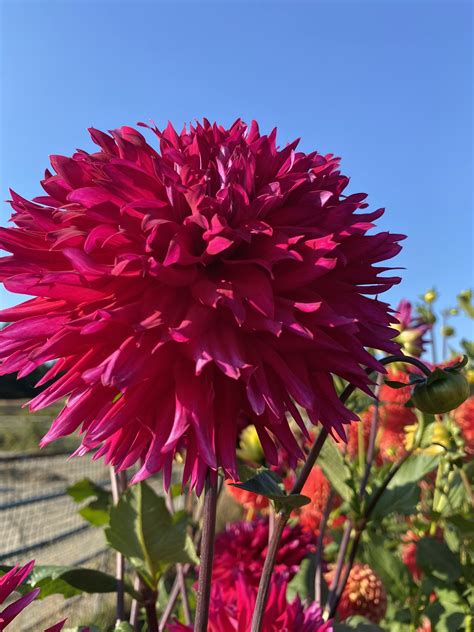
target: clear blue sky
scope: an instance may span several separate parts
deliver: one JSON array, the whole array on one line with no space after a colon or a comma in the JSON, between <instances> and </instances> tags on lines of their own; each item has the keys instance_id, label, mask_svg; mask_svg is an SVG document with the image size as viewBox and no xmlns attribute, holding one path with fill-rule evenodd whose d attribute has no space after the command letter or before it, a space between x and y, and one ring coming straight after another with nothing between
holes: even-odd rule
<instances>
[{"instance_id":1,"label":"clear blue sky","mask_svg":"<svg viewBox=\"0 0 474 632\"><path fill-rule=\"evenodd\" d=\"M472 108L472 4L454 0L413 2L402 0L370 2L349 1L277 2L86 2L67 0L53 2L1 0L2 12L2 94L1 197L7 199L9 185L25 196L36 195L49 153L70 154L76 147L91 148L86 129L89 125L104 129L151 119L164 126L169 119L178 126L202 115L228 124L238 117L258 120L265 131L277 125L281 143L302 136L302 149L336 153L343 157L343 171L351 176L351 190L368 192L373 207L385 206L388 210L380 226L409 235L397 264L405 267L403 283L388 296L395 305L401 296L416 297L433 283L439 289L442 305L450 304L459 290L473 285ZM17 299L0 290L0 304L9 305ZM0 224L6 224L10 209L4 204L0 214ZM469 335L470 324L460 321L460 334Z\"/></svg>"}]
</instances>

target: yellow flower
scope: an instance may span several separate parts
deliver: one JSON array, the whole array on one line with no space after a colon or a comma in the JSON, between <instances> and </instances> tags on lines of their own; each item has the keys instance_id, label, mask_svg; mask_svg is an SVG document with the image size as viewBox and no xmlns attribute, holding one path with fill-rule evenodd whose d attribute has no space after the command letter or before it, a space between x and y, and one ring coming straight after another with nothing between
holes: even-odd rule
<instances>
[{"instance_id":1,"label":"yellow flower","mask_svg":"<svg viewBox=\"0 0 474 632\"><path fill-rule=\"evenodd\" d=\"M437 298L438 296L436 291L433 287L425 293L423 297L426 303L430 303L434 302Z\"/></svg>"},{"instance_id":2,"label":"yellow flower","mask_svg":"<svg viewBox=\"0 0 474 632\"><path fill-rule=\"evenodd\" d=\"M263 449L259 439L257 431L254 425L248 425L242 432L240 436L240 447L237 451L237 455L242 459L246 461L250 461L256 463L263 461L264 455Z\"/></svg>"}]
</instances>

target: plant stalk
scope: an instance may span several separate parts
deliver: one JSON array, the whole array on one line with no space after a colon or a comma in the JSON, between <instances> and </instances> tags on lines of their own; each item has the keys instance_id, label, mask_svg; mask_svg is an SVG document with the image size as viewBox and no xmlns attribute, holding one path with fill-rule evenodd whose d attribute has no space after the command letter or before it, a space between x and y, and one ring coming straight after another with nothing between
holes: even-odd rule
<instances>
[{"instance_id":1,"label":"plant stalk","mask_svg":"<svg viewBox=\"0 0 474 632\"><path fill-rule=\"evenodd\" d=\"M322 565L323 557L324 537L330 513L331 513L334 494L333 490L331 489L328 496L320 525L315 558L315 600L318 605L321 605L322 595Z\"/></svg>"},{"instance_id":2,"label":"plant stalk","mask_svg":"<svg viewBox=\"0 0 474 632\"><path fill-rule=\"evenodd\" d=\"M206 480L203 513L203 527L202 531L200 563L197 597L196 615L194 628L195 632L207 632L208 615L210 600L215 531L216 515L216 511L218 492L216 474L209 472Z\"/></svg>"},{"instance_id":3,"label":"plant stalk","mask_svg":"<svg viewBox=\"0 0 474 632\"><path fill-rule=\"evenodd\" d=\"M116 552L116 570L115 574L116 580L116 622L119 623L125 619L125 601L124 578L125 565L123 554ZM126 472L117 473L114 467L110 465L110 473L112 497L114 505L118 504L121 495L125 490L127 486Z\"/></svg>"}]
</instances>

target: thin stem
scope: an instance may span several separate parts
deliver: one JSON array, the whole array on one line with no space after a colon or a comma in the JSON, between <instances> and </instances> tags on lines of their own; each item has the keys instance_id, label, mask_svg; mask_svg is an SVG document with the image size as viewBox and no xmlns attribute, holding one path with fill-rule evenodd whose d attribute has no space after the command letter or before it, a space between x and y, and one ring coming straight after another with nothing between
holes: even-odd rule
<instances>
[{"instance_id":1,"label":"thin stem","mask_svg":"<svg viewBox=\"0 0 474 632\"><path fill-rule=\"evenodd\" d=\"M203 517L203 526L201 544L201 555L198 585L196 615L194 628L195 632L207 632L208 615L210 600L212 571L212 567L214 551L214 545L217 499L218 493L217 482L215 473L208 473L205 490Z\"/></svg>"},{"instance_id":2,"label":"thin stem","mask_svg":"<svg viewBox=\"0 0 474 632\"><path fill-rule=\"evenodd\" d=\"M116 580L116 620L118 624L123 621L125 617L125 605L124 600L125 596L124 583L124 571L125 567L123 554L116 552L116 570L115 574ZM119 501L120 495L125 491L127 484L126 476L125 472L116 473L115 468L110 465L110 473L112 497L115 506Z\"/></svg>"},{"instance_id":3,"label":"thin stem","mask_svg":"<svg viewBox=\"0 0 474 632\"><path fill-rule=\"evenodd\" d=\"M279 546L281 537L290 514L286 512L281 512L276 515L274 523L273 534L265 560L260 581L254 612L252 623L251 632L260 632L262 629L263 618L275 561Z\"/></svg>"},{"instance_id":4,"label":"thin stem","mask_svg":"<svg viewBox=\"0 0 474 632\"><path fill-rule=\"evenodd\" d=\"M146 600L144 605L146 613L147 619L148 629L147 627L148 632L159 632L158 622L156 609L156 605L157 593L153 591Z\"/></svg>"},{"instance_id":5,"label":"thin stem","mask_svg":"<svg viewBox=\"0 0 474 632\"><path fill-rule=\"evenodd\" d=\"M180 592L180 585L179 580L177 575L168 597L168 601L164 612L160 620L159 627L159 632L163 632L164 631L175 605L178 596Z\"/></svg>"},{"instance_id":6,"label":"thin stem","mask_svg":"<svg viewBox=\"0 0 474 632\"><path fill-rule=\"evenodd\" d=\"M463 467L459 467L458 469L461 480L464 486L470 502L473 507L474 507L474 494L468 477Z\"/></svg>"},{"instance_id":7,"label":"thin stem","mask_svg":"<svg viewBox=\"0 0 474 632\"><path fill-rule=\"evenodd\" d=\"M333 490L331 488L326 502L320 525L316 551L315 564L315 600L318 605L321 605L322 591L322 565L323 555L324 537L330 513L331 513L332 505L334 494Z\"/></svg>"},{"instance_id":8,"label":"thin stem","mask_svg":"<svg viewBox=\"0 0 474 632\"><path fill-rule=\"evenodd\" d=\"M378 373L376 387L374 392L375 398L375 402L370 431L367 453L365 470L360 486L359 495L360 499L363 499L373 464L375 453L375 444L378 427L379 411L379 397L382 380L382 376Z\"/></svg>"},{"instance_id":9,"label":"thin stem","mask_svg":"<svg viewBox=\"0 0 474 632\"><path fill-rule=\"evenodd\" d=\"M182 564L177 564L177 577L180 590L183 608L184 617L186 625L190 625L192 621L191 610L186 586L184 569Z\"/></svg>"},{"instance_id":10,"label":"thin stem","mask_svg":"<svg viewBox=\"0 0 474 632\"><path fill-rule=\"evenodd\" d=\"M131 604L130 613L129 623L130 623L134 630L138 630L138 621L139 617L140 607L137 600L133 599ZM138 591L140 587L140 578L137 574L134 581L134 591Z\"/></svg>"},{"instance_id":11,"label":"thin stem","mask_svg":"<svg viewBox=\"0 0 474 632\"><path fill-rule=\"evenodd\" d=\"M352 544L348 562L345 567L342 578L332 599L328 600L329 618L333 617L335 613L349 576L356 556L362 535L373 511L389 484L401 467L413 452L413 450L406 453L396 464L391 470L381 485L372 497L366 508L362 517L356 527L354 538Z\"/></svg>"},{"instance_id":12,"label":"thin stem","mask_svg":"<svg viewBox=\"0 0 474 632\"><path fill-rule=\"evenodd\" d=\"M351 519L347 519L340 545L335 571L329 588L329 592L325 609L328 613L330 611L337 595L337 590L340 580L341 574L344 568L344 564L352 530L353 524Z\"/></svg>"}]
</instances>

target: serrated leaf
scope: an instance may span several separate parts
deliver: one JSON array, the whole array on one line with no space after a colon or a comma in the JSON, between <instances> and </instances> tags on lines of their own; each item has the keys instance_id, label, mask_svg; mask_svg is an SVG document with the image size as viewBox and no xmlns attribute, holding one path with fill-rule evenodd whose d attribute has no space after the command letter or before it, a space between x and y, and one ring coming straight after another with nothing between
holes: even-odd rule
<instances>
[{"instance_id":1,"label":"serrated leaf","mask_svg":"<svg viewBox=\"0 0 474 632\"><path fill-rule=\"evenodd\" d=\"M403 464L387 486L389 490L408 483L417 483L437 467L440 459L440 455L412 454Z\"/></svg>"},{"instance_id":2,"label":"serrated leaf","mask_svg":"<svg viewBox=\"0 0 474 632\"><path fill-rule=\"evenodd\" d=\"M350 502L353 496L353 492L345 480L350 478L342 455L333 442L329 438L324 444L322 449L317 459L317 463L321 468L335 490L343 500Z\"/></svg>"},{"instance_id":3,"label":"serrated leaf","mask_svg":"<svg viewBox=\"0 0 474 632\"><path fill-rule=\"evenodd\" d=\"M416 553L416 558L418 566L430 577L438 578L444 581L452 582L458 580L461 574L461 566L458 558L449 548L446 543L432 537L424 537L417 542Z\"/></svg>"},{"instance_id":4,"label":"serrated leaf","mask_svg":"<svg viewBox=\"0 0 474 632\"><path fill-rule=\"evenodd\" d=\"M89 479L85 478L77 482L73 485L67 488L67 493L72 497L75 502L80 503L88 499L93 498L87 505L79 510L79 514L88 522L94 526L104 526L108 524L109 520L109 513L112 502L112 494Z\"/></svg>"},{"instance_id":5,"label":"serrated leaf","mask_svg":"<svg viewBox=\"0 0 474 632\"><path fill-rule=\"evenodd\" d=\"M416 454L418 455L412 455L406 460L392 479L377 504L373 512L373 517L380 518L387 516L392 513L397 513L403 515L409 515L413 513L420 497L419 481L437 466L440 456L434 455Z\"/></svg>"},{"instance_id":6,"label":"serrated leaf","mask_svg":"<svg viewBox=\"0 0 474 632\"><path fill-rule=\"evenodd\" d=\"M145 573L145 578L154 584L162 572L171 565L177 563L198 563L192 542L187 532L186 518L181 515L171 516L166 506L164 498L158 496L147 483L140 482L127 490L121 497L118 504L110 511L110 525L105 532L108 543L116 550L122 553L137 570Z\"/></svg>"},{"instance_id":7,"label":"serrated leaf","mask_svg":"<svg viewBox=\"0 0 474 632\"><path fill-rule=\"evenodd\" d=\"M66 488L66 492L71 496L75 502L79 503L91 497L99 498L101 497L108 498L112 495L102 487L98 485L88 478L85 478Z\"/></svg>"},{"instance_id":8,"label":"serrated leaf","mask_svg":"<svg viewBox=\"0 0 474 632\"><path fill-rule=\"evenodd\" d=\"M279 508L286 508L291 509L307 505L310 501L309 497L299 494L294 494L288 495L284 493L279 483L281 480L275 473L270 470L265 470L260 472L255 476L242 483L233 483L232 485L238 488L257 494L264 496L275 502Z\"/></svg>"}]
</instances>

